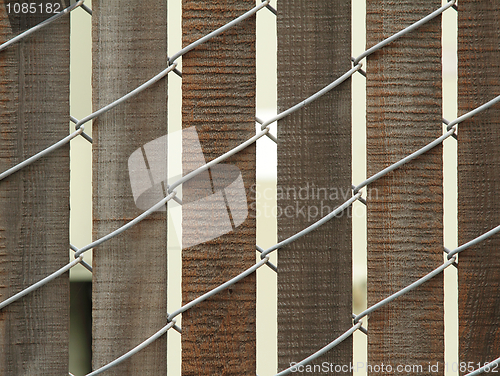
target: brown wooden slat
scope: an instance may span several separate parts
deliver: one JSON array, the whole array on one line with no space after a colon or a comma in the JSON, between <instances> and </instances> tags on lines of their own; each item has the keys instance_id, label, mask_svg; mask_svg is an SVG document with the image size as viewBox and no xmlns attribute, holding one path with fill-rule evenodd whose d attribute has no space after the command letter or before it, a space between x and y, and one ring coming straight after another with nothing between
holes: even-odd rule
<instances>
[{"instance_id":1,"label":"brown wooden slat","mask_svg":"<svg viewBox=\"0 0 500 376\"><path fill-rule=\"evenodd\" d=\"M57 22L48 26L0 53L0 173L58 141L68 135L69 103L69 17L64 17ZM69 146L66 145L0 182L0 300L4 300L55 271L68 263L69 231ZM15 302L0 311L0 375L42 374L67 375L69 363L69 280L67 272L55 280ZM15 36L21 28L41 22L44 18L44 14L22 15L7 14L6 2L0 0L0 44Z\"/></svg>"},{"instance_id":2,"label":"brown wooden slat","mask_svg":"<svg viewBox=\"0 0 500 376\"><path fill-rule=\"evenodd\" d=\"M311 233L278 251L278 361L280 370L288 368L291 362L298 362L327 344L351 327L352 297L351 214L350 209ZM278 122L278 239L282 240L300 231L327 214L351 196L351 84L349 79L340 86L301 110ZM278 111L284 111L331 83L351 67L351 3L344 1L312 1L291 0L278 5ZM324 362L347 366L352 360L352 339L350 338L312 363L317 366Z\"/></svg>"},{"instance_id":3,"label":"brown wooden slat","mask_svg":"<svg viewBox=\"0 0 500 376\"><path fill-rule=\"evenodd\" d=\"M500 107L496 106L460 124L458 151L458 177L459 181L458 194L458 242L462 244L499 225L500 221L500 203L493 199L500 189L500 131ZM459 262L459 360L474 368L500 357L500 301L498 297L500 282L500 263L499 259L500 237L496 235L489 239L460 253ZM458 52L459 61L458 102L459 115L466 113L500 95L500 60L499 42L500 3L496 1L460 0Z\"/></svg>"},{"instance_id":4,"label":"brown wooden slat","mask_svg":"<svg viewBox=\"0 0 500 376\"><path fill-rule=\"evenodd\" d=\"M196 127L205 160L209 161L240 144L255 134L255 18L253 17L202 45L183 56L183 128ZM256 366L255 327L256 282L253 274L232 287L185 312L182 319L182 375L254 375ZM241 172L248 199L249 214L245 222L231 232L199 245L194 245L183 250L182 267L183 305L237 275L255 263L255 220L250 189L255 183L255 144L224 162L238 167ZM254 6L255 2L247 0L206 1L202 0L183 0L183 45L185 46L242 14ZM200 232L204 229L222 229L222 216L210 221L213 212L206 208L188 211L183 205L183 240L185 244L196 236L194 225L186 229L188 222L199 224ZM185 149L183 154L184 174L194 167L192 156ZM202 199L196 195L200 191L183 189L183 201ZM212 169L211 174L202 175L200 184L216 181L216 169Z\"/></svg>"},{"instance_id":5,"label":"brown wooden slat","mask_svg":"<svg viewBox=\"0 0 500 376\"><path fill-rule=\"evenodd\" d=\"M368 307L413 282L441 264L443 259L443 210L442 147L439 146L369 186L367 214L368 238ZM442 134L441 116L441 18L437 17L417 30L385 47L368 58L367 67L367 138L368 172L370 176L418 149ZM388 364L394 367L398 365L423 366L422 370L416 369L408 374L430 374L427 365L439 363L439 375L444 373L443 277L442 273L425 284L370 315L368 342L368 363L374 365ZM370 47L430 13L441 6L440 0L368 0L367 5L367 46Z\"/></svg>"},{"instance_id":6,"label":"brown wooden slat","mask_svg":"<svg viewBox=\"0 0 500 376\"><path fill-rule=\"evenodd\" d=\"M156 332L167 323L167 224L165 212L157 212L115 238L94 249L93 268L93 365L95 369L119 357ZM125 103L98 117L93 123L93 211L94 239L104 236L143 212L135 205L129 176L128 161L132 153L149 142L167 134L167 78L159 82ZM113 0L99 1L93 0L93 109L97 110L126 94L167 67L167 1L154 2L154 6L148 2ZM163 336L133 357L108 371L109 375L153 375L166 374L167 337ZM148 167L164 165L167 161L153 158L145 151Z\"/></svg>"}]
</instances>

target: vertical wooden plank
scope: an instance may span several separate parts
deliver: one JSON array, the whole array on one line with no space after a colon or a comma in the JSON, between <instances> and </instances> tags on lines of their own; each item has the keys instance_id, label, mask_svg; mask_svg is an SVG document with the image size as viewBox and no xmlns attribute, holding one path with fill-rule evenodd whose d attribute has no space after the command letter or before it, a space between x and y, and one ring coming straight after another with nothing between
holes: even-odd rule
<instances>
[{"instance_id":1,"label":"vertical wooden plank","mask_svg":"<svg viewBox=\"0 0 500 376\"><path fill-rule=\"evenodd\" d=\"M159 211L115 238L94 249L93 267L93 368L97 368L117 358L153 334L167 323L167 224L165 211ZM94 239L102 237L144 212L144 205L135 206L131 180L145 188L152 184L147 177L152 176L156 187L162 193L161 187L163 176L155 173L156 169L162 170L166 165L166 143L156 156L151 154L146 144L167 134L167 80L165 78L132 99L97 118L93 124L93 190ZM129 92L167 67L167 0L154 3L118 0L94 1L93 6L93 108L97 110ZM166 374L166 336L163 336L135 356L106 372L114 375L151 375ZM145 157L130 170L129 159L137 151L136 157Z\"/></svg>"},{"instance_id":2,"label":"vertical wooden plank","mask_svg":"<svg viewBox=\"0 0 500 376\"><path fill-rule=\"evenodd\" d=\"M183 174L196 167L202 152L207 162L235 147L255 134L255 15L210 41L201 45L183 57L183 128L196 129L200 143L199 155L183 144ZM225 161L223 169L231 165L241 171L248 204L248 218L237 228L231 223L228 234L224 228L229 212L225 208L215 215L216 206L208 207L202 205L203 200L221 193L216 183L218 176L215 169L199 178L199 189L187 189L183 185L183 202L199 200L200 206L191 211L183 204L183 220L182 295L184 304L235 276L255 263L255 215L252 211L250 188L255 184L255 144ZM182 321L182 375L254 375L256 367L255 326L256 279L253 273L240 282L184 313ZM256 2L249 0L220 0L208 2L203 0L183 0L183 45L185 46L230 21L253 7ZM210 230L217 230L222 235L206 242L198 235ZM208 183L208 192L202 193L203 183ZM233 221L236 213L231 213Z\"/></svg>"},{"instance_id":3,"label":"vertical wooden plank","mask_svg":"<svg viewBox=\"0 0 500 376\"><path fill-rule=\"evenodd\" d=\"M367 214L368 238L368 307L415 281L442 263L443 251L442 147L439 146L369 186ZM437 17L417 30L385 47L367 59L367 148L369 176L408 155L442 134L441 109L441 18ZM429 361L434 366L439 362L437 374L444 374L443 278L442 274L369 316L368 363L372 365L408 365L412 367L406 374L429 374ZM441 0L368 0L367 5L367 46L370 47L430 13L441 5Z\"/></svg>"},{"instance_id":4,"label":"vertical wooden plank","mask_svg":"<svg viewBox=\"0 0 500 376\"><path fill-rule=\"evenodd\" d=\"M500 181L499 169L500 165L500 109L498 105L460 124L458 151L458 198L458 242L462 244L497 226L500 222L500 203L493 198L498 192ZM498 292L500 284L499 237L495 236L459 254L459 361L475 368L500 356L500 302L498 298ZM500 37L498 25L500 21L500 3L496 1L470 0L459 2L459 29L458 52L459 59L458 106L460 115L470 111L500 94L500 53L499 49Z\"/></svg>"},{"instance_id":5,"label":"vertical wooden plank","mask_svg":"<svg viewBox=\"0 0 500 376\"><path fill-rule=\"evenodd\" d=\"M352 325L352 298L351 213L349 209L310 234L279 250L278 265L278 355L279 369L289 368L291 362L298 362L332 341ZM278 121L278 237L280 241L302 230L330 212L351 196L351 83L349 79L340 86L296 113ZM351 3L344 1L310 1L291 0L278 4L278 110L283 111L321 89L349 70L351 66ZM348 365L352 360L352 339L350 338L314 362L317 367L325 362L337 365Z\"/></svg>"},{"instance_id":6,"label":"vertical wooden plank","mask_svg":"<svg viewBox=\"0 0 500 376\"><path fill-rule=\"evenodd\" d=\"M69 17L66 16L0 53L0 173L68 135L69 109ZM69 146L66 145L0 182L0 300L4 300L55 271L68 263L69 229ZM19 375L38 374L67 375L69 363L69 279L67 273L0 311L0 375ZM44 12L27 15L8 13L8 5L12 1L0 1L0 44L22 31L37 24L47 17Z\"/></svg>"}]
</instances>

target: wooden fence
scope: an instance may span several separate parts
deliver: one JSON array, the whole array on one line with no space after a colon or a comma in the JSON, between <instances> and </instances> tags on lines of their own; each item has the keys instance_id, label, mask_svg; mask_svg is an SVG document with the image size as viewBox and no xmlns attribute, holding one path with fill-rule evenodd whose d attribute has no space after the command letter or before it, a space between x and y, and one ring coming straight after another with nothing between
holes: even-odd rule
<instances>
[{"instance_id":1,"label":"wooden fence","mask_svg":"<svg viewBox=\"0 0 500 376\"><path fill-rule=\"evenodd\" d=\"M352 59L353 7L346 0L290 1L277 4L244 0L182 0L182 50L168 57L168 10L173 1L92 0L92 10L81 0L75 3L38 1L31 3L0 0L0 375L67 375L69 371L70 268L80 263L92 271L92 374L151 375L174 373L167 365L167 330L182 331L182 375L255 375L257 364L257 336L272 338L275 334L256 331L257 268L268 267L277 273L277 319L277 342L278 374L356 374L468 375L500 368L500 304L497 299L500 280L500 212L495 194L500 188L500 33L500 2L485 0L401 0L366 0L366 51ZM93 242L81 248L70 245L70 140L82 136L92 143L93 181ZM70 61L70 13L86 11L92 16L92 85L93 113L80 120L70 116L69 97ZM276 12L277 40L277 115L256 122L256 85L274 90L272 83L260 82L256 73L256 13ZM255 245L261 205L256 177L257 140L266 137L277 143L277 197L273 215L277 223L277 244L265 249ZM443 119L442 12L458 15L458 118ZM168 180L170 144L159 142L169 133L167 108L169 89L168 74L182 77L182 134L196 134L197 139L182 139L183 152L177 155L184 177ZM183 205L182 260L182 308L168 306L168 207ZM361 229L354 227L352 205L356 200L366 205L367 310L353 313L353 245ZM353 181L353 140L358 137L352 120L363 105L352 91L352 75L366 76L366 181ZM445 337L446 322L454 318L445 312L444 269L458 267L459 352L456 364L447 362L444 354L454 347ZM444 245L444 184L458 188L458 249ZM443 142L458 144L458 182L444 182ZM361 331L367 334L367 363L357 363L351 333ZM231 165L238 178L232 181L219 167ZM93 248L92 268L82 258ZM277 267L268 259L272 253L279 253ZM152 208L145 211L139 200L150 200ZM76 260L68 263L68 247L73 249ZM67 135L70 118L77 126Z\"/></svg>"}]
</instances>

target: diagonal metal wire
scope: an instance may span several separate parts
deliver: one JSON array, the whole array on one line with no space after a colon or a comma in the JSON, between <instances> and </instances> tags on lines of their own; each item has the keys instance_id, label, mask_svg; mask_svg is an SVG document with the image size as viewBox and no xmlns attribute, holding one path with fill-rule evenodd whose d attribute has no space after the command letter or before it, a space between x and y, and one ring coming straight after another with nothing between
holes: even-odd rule
<instances>
[{"instance_id":1,"label":"diagonal metal wire","mask_svg":"<svg viewBox=\"0 0 500 376\"><path fill-rule=\"evenodd\" d=\"M284 376L298 371L298 367L309 364L311 362L329 351L333 348L341 343L346 339L350 337L355 331L360 329L362 325L362 321L358 321L355 325L333 341L313 354L301 361L292 365L292 366L276 374L275 376Z\"/></svg>"},{"instance_id":2,"label":"diagonal metal wire","mask_svg":"<svg viewBox=\"0 0 500 376\"><path fill-rule=\"evenodd\" d=\"M297 233L282 241L267 249L260 254L262 259L268 256L272 252L283 247L288 244L289 244L314 230L330 220L335 217L349 207L354 201L358 200L361 196L361 192L359 192L341 205L331 212L322 218L303 230Z\"/></svg>"},{"instance_id":3,"label":"diagonal metal wire","mask_svg":"<svg viewBox=\"0 0 500 376\"><path fill-rule=\"evenodd\" d=\"M137 353L162 336L171 328L175 326L175 320L174 319L150 337L137 346L132 349L125 354L113 361L90 373L85 376L93 376L101 373L115 366Z\"/></svg>"},{"instance_id":4,"label":"diagonal metal wire","mask_svg":"<svg viewBox=\"0 0 500 376\"><path fill-rule=\"evenodd\" d=\"M0 51L1 51L14 44L18 42L31 34L39 30L55 21L61 17L67 15L72 11L78 7L83 6L84 0L78 0L75 4L71 5L60 12L54 15L31 28L23 32L15 37L0 45Z\"/></svg>"},{"instance_id":5,"label":"diagonal metal wire","mask_svg":"<svg viewBox=\"0 0 500 376\"><path fill-rule=\"evenodd\" d=\"M426 275L415 282L391 295L388 297L375 304L359 314L354 318L354 323L356 323L364 317L368 315L372 312L386 305L392 301L414 289L431 279L435 276L439 274L445 269L456 261L456 257L452 257L452 258Z\"/></svg>"},{"instance_id":6,"label":"diagonal metal wire","mask_svg":"<svg viewBox=\"0 0 500 376\"><path fill-rule=\"evenodd\" d=\"M340 77L333 82L309 97L303 101L284 111L277 115L263 122L261 126L262 130L266 129L269 125L293 113L309 104L327 93L348 79L363 66L359 63L354 67L349 70Z\"/></svg>"},{"instance_id":7,"label":"diagonal metal wire","mask_svg":"<svg viewBox=\"0 0 500 376\"><path fill-rule=\"evenodd\" d=\"M448 253L447 259L448 258L449 259L453 258L457 254L468 248L485 240L500 231L500 225L499 225L480 236L466 243L452 251Z\"/></svg>"},{"instance_id":8,"label":"diagonal metal wire","mask_svg":"<svg viewBox=\"0 0 500 376\"><path fill-rule=\"evenodd\" d=\"M82 127L63 139L36 154L20 163L7 170L0 174L0 181L23 168L31 164L46 155L70 142L74 138L81 134L85 129Z\"/></svg>"},{"instance_id":9,"label":"diagonal metal wire","mask_svg":"<svg viewBox=\"0 0 500 376\"><path fill-rule=\"evenodd\" d=\"M119 98L113 102L96 111L80 120L76 123L75 128L78 129L83 125L89 121L110 110L122 103L130 99L151 86L163 78L169 73L177 67L177 63L173 63L155 76L133 90Z\"/></svg>"},{"instance_id":10,"label":"diagonal metal wire","mask_svg":"<svg viewBox=\"0 0 500 376\"><path fill-rule=\"evenodd\" d=\"M393 35L378 43L374 46L365 51L353 60L353 65L356 65L364 58L379 50L385 46L416 29L421 26L425 24L434 18L438 16L451 7L456 4L456 0L451 0L446 4L432 13L416 22L404 29Z\"/></svg>"},{"instance_id":11,"label":"diagonal metal wire","mask_svg":"<svg viewBox=\"0 0 500 376\"><path fill-rule=\"evenodd\" d=\"M79 249L71 244L70 248L74 251L76 259L50 275L0 303L0 309L58 277L79 263L92 272L92 267L83 260L83 253L125 231L136 224L161 207L176 196L175 188L202 172L232 156L255 142L263 136L267 136L277 143L277 138L269 133L269 125L302 108L336 87L351 77L356 72L364 73L360 61L371 54L436 17L451 7L457 9L456 0L451 0L443 6L415 23L368 49L353 60L353 67L336 80L308 98L285 111L265 121L255 118L261 125L261 131L245 142L208 163L184 176L169 187L167 196L133 220L109 234ZM276 266L269 262L269 254L275 250L279 249L312 231L328 221L351 205L355 201L366 202L361 196L361 189L378 179L440 144L450 136L455 137L458 124L500 102L499 96L451 122L444 121L447 126L447 132L440 137L413 153L384 169L353 188L353 196L336 209L307 228L265 250L256 245L257 251L261 253L261 260L232 279L186 304L168 316L169 323L136 347L112 362L90 373L89 376L101 373L140 351L172 328L182 332L175 324L175 318L192 307L250 275L265 264L277 272ZM181 75L176 69L176 60L198 46L265 8L276 14L276 10L270 4L270 0L265 0L234 20L187 46L169 58L169 66L150 80L110 104L80 120L70 118L75 123L76 131L55 144L0 174L1 180L69 142L80 134L92 143L92 139L84 131L84 124L143 91L173 71ZM363 330L361 319L369 314L419 286L440 273L451 265L456 265L456 254L500 232L499 226L451 251L447 251L447 261L417 281L377 303L354 317L353 326L340 336L310 356L275 376L280 376L295 372L297 366L308 364L337 345L350 336L357 330ZM0 51L65 15L78 7L82 7L87 13L92 14L91 10L80 0L63 11L0 45ZM476 375L488 371L487 365L467 375ZM489 364L491 365L500 364L500 358Z\"/></svg>"},{"instance_id":12,"label":"diagonal metal wire","mask_svg":"<svg viewBox=\"0 0 500 376\"><path fill-rule=\"evenodd\" d=\"M70 269L79 263L83 260L82 255L75 260L69 263L55 272L36 283L31 285L27 288L23 290L9 298L1 302L0 303L0 310L24 296L37 289L63 274Z\"/></svg>"},{"instance_id":13,"label":"diagonal metal wire","mask_svg":"<svg viewBox=\"0 0 500 376\"><path fill-rule=\"evenodd\" d=\"M259 268L268 262L269 257L265 257L265 258L230 280L222 284L199 297L186 304L168 316L168 320L173 320L177 316L182 313L212 296L235 284L237 282L243 279L249 275L253 273Z\"/></svg>"},{"instance_id":14,"label":"diagonal metal wire","mask_svg":"<svg viewBox=\"0 0 500 376\"><path fill-rule=\"evenodd\" d=\"M497 368L500 364L500 357L493 361L474 371L465 375L466 376L473 376L478 375L483 373L498 372Z\"/></svg>"},{"instance_id":15,"label":"diagonal metal wire","mask_svg":"<svg viewBox=\"0 0 500 376\"><path fill-rule=\"evenodd\" d=\"M75 257L78 257L87 251L111 239L125 231L141 221L150 215L164 206L170 200L174 197L176 193L172 192L149 209L144 212L140 215L135 218L119 228L95 241L92 242L75 252Z\"/></svg>"},{"instance_id":16,"label":"diagonal metal wire","mask_svg":"<svg viewBox=\"0 0 500 376\"><path fill-rule=\"evenodd\" d=\"M221 27L190 44L179 51L172 56L169 61L172 63L176 61L180 57L203 43L204 43L227 30L243 21L256 13L263 8L270 4L270 0L265 0L260 4L256 6L242 15L233 20Z\"/></svg>"}]
</instances>

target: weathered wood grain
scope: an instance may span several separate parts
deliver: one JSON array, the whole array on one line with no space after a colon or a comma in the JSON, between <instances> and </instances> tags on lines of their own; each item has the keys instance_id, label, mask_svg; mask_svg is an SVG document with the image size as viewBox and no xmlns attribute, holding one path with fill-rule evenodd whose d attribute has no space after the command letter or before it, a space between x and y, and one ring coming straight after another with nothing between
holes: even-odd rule
<instances>
[{"instance_id":1,"label":"weathered wood grain","mask_svg":"<svg viewBox=\"0 0 500 376\"><path fill-rule=\"evenodd\" d=\"M313 232L278 251L278 361L280 370L288 368L291 362L298 362L332 341L352 325L352 266L351 211L349 210ZM282 240L300 231L327 214L351 196L351 82L349 80L306 107L278 122L278 240ZM291 0L278 5L278 110L284 111L331 83L351 67L351 3L344 1L310 1ZM352 339L350 338L314 362L315 366L324 362L343 365L352 361Z\"/></svg>"},{"instance_id":2,"label":"weathered wood grain","mask_svg":"<svg viewBox=\"0 0 500 376\"><path fill-rule=\"evenodd\" d=\"M458 244L465 243L500 224L500 203L493 199L500 189L500 107L496 106L460 124L458 148ZM500 302L498 295L500 284L500 264L499 255L500 237L497 235L459 254L459 362L472 362L474 369L500 356ZM500 12L500 3L496 1L469 0L460 2L458 50L459 63L458 100L459 115L466 113L500 95L500 36L499 32Z\"/></svg>"},{"instance_id":3,"label":"weathered wood grain","mask_svg":"<svg viewBox=\"0 0 500 376\"><path fill-rule=\"evenodd\" d=\"M48 26L20 42L0 52L0 173L58 141L68 135L69 109L69 17L64 17L57 22ZM69 231L69 146L66 145L0 182L0 300L4 300L55 271L68 263ZM69 280L67 272L55 280L24 297L0 311L0 375L67 375L69 363ZM45 18L43 14L27 15L7 14L6 1L0 1L0 44L17 35L20 29L39 23Z\"/></svg>"},{"instance_id":4,"label":"weathered wood grain","mask_svg":"<svg viewBox=\"0 0 500 376\"><path fill-rule=\"evenodd\" d=\"M209 161L238 145L255 134L255 16L247 20L188 53L183 58L183 105L182 112L184 129L194 127L197 131L205 161ZM256 366L255 323L256 280L253 274L239 283L185 312L182 319L182 375L254 375ZM255 183L255 144L223 162L238 167L241 172L248 202L249 213L247 219L233 231L207 242L184 249L182 259L182 298L184 304L237 275L255 263L255 220L250 189ZM247 0L220 0L208 2L201 0L183 0L183 45L185 46L242 14L254 6L255 2ZM216 219L210 209L183 211L183 222L199 223L199 232L205 228L222 229L222 217ZM185 149L183 153L184 174L194 167L192 157ZM187 229L183 224L183 242L187 244L196 234L194 228ZM197 200L199 191L195 190L183 190L183 200ZM214 170L205 176L205 183L215 182Z\"/></svg>"},{"instance_id":5,"label":"weathered wood grain","mask_svg":"<svg viewBox=\"0 0 500 376\"><path fill-rule=\"evenodd\" d=\"M97 368L119 357L156 332L167 323L167 227L166 212L157 212L124 233L94 249L93 268L93 368ZM98 117L93 123L93 239L100 238L124 224L143 212L135 206L127 163L132 153L149 142L167 134L167 80L165 78L125 103ZM167 67L167 1L151 3L147 2L108 0L103 1L93 0L93 108L97 110L129 92ZM163 336L136 355L106 372L112 375L153 375L166 374L166 336ZM165 165L166 160L148 159L148 167Z\"/></svg>"},{"instance_id":6,"label":"weathered wood grain","mask_svg":"<svg viewBox=\"0 0 500 376\"><path fill-rule=\"evenodd\" d=\"M367 208L368 244L368 307L413 282L441 264L443 259L443 208L442 147L439 146L371 185ZM368 177L442 135L441 76L441 18L437 18L367 58L367 141ZM443 278L442 274L369 316L368 363L373 365L388 364L394 367L398 365L423 366L422 371L417 368L407 374L429 375L428 362L439 363L439 375L444 373L444 337ZM368 0L367 5L367 47L370 47L430 13L441 6L440 0Z\"/></svg>"}]
</instances>

